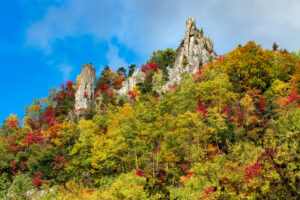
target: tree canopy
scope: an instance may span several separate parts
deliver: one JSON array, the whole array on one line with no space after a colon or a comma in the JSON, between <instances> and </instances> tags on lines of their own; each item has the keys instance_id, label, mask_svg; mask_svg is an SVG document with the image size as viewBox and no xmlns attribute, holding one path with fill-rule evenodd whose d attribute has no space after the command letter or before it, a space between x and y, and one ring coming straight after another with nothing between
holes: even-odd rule
<instances>
[{"instance_id":1,"label":"tree canopy","mask_svg":"<svg viewBox=\"0 0 300 200\"><path fill-rule=\"evenodd\" d=\"M118 96L115 91L119 89L127 71L123 68L115 72L106 67L98 79L96 87L97 95L94 106L82 111L84 113L81 119L72 117L78 112L74 108L74 93L79 83L69 81L61 86L60 90L51 90L49 97L34 101L32 105L26 107L26 117L22 120L13 114L5 120L0 131L0 197L21 199L34 197L40 199L198 199L300 199L299 145L300 141L300 63L296 54L285 51L263 49L252 40L243 46L239 46L232 51L208 64L204 64L195 75L183 75L181 82L176 85L169 85L166 93L160 93L158 80L169 66L174 62L175 54L173 50L159 51L153 53L143 70L147 77L144 83L150 85L151 89L142 91L141 87L136 87L123 97ZM49 191L43 194L27 191ZM128 76L132 75L133 64Z\"/></svg>"}]
</instances>

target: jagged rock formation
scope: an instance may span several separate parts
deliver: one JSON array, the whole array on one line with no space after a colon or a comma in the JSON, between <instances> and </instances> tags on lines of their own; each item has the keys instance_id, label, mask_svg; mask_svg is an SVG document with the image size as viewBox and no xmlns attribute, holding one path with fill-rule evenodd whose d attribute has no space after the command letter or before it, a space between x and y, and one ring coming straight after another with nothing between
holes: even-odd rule
<instances>
[{"instance_id":1,"label":"jagged rock formation","mask_svg":"<svg viewBox=\"0 0 300 200\"><path fill-rule=\"evenodd\" d=\"M177 51L178 52L176 58L174 65L167 68L168 72L169 81L163 86L162 90L166 90L168 87L168 85L172 85L180 82L182 73L195 74L203 64L215 59L216 55L213 49L213 42L208 36L204 37L203 32L198 30L196 27L195 18L188 18L186 24L185 37L184 41L180 46ZM95 93L94 87L95 83L95 68L90 64L85 64L82 69L81 76L81 83L78 88L75 95L75 109L83 109L88 107L90 100L94 97ZM134 72L132 76L127 79L122 83L122 87L118 90L115 91L117 94L122 95L128 94L129 90L133 89L136 85L136 84L144 82L146 75L139 68ZM158 92L161 93L162 91Z\"/></svg>"},{"instance_id":2,"label":"jagged rock formation","mask_svg":"<svg viewBox=\"0 0 300 200\"><path fill-rule=\"evenodd\" d=\"M91 100L95 95L95 75L96 71L94 67L90 64L84 64L80 75L80 81L79 86L76 91L75 96L75 109L77 110L84 109L88 107Z\"/></svg>"},{"instance_id":3,"label":"jagged rock formation","mask_svg":"<svg viewBox=\"0 0 300 200\"><path fill-rule=\"evenodd\" d=\"M136 84L144 82L146 76L144 72L143 73L139 67L129 78L124 81L123 80L122 86L119 90L115 91L120 95L123 95L128 94L129 90L133 89L136 85Z\"/></svg>"},{"instance_id":4,"label":"jagged rock formation","mask_svg":"<svg viewBox=\"0 0 300 200\"><path fill-rule=\"evenodd\" d=\"M169 81L167 82L166 87L180 81L182 73L186 73L192 74L196 73L203 64L215 59L216 55L213 49L213 42L208 36L204 37L203 35L203 31L199 31L196 27L195 18L189 18L186 23L186 27L184 43L180 44L174 65L169 67L168 68Z\"/></svg>"},{"instance_id":5,"label":"jagged rock formation","mask_svg":"<svg viewBox=\"0 0 300 200\"><path fill-rule=\"evenodd\" d=\"M184 42L179 47L175 62L173 66L168 66L168 73L169 81L164 85L163 90L167 90L168 85L172 85L180 82L181 76L183 73L187 73L192 74L196 73L203 64L215 59L216 55L213 49L213 42L208 36L204 37L203 32L198 30L196 27L195 18L189 18L186 23L186 27L185 36ZM133 89L136 84L145 81L145 74L138 68L134 73L134 74L122 83L122 88L116 92L120 95L128 94L129 90Z\"/></svg>"}]
</instances>

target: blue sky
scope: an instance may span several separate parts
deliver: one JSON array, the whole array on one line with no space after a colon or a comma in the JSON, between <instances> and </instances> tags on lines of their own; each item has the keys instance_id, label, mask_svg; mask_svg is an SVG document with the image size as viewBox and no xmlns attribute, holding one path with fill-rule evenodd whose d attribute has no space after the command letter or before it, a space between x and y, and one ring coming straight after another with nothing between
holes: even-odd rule
<instances>
[{"instance_id":1,"label":"blue sky","mask_svg":"<svg viewBox=\"0 0 300 200\"><path fill-rule=\"evenodd\" d=\"M185 27L185 22L188 17L195 17L198 28L203 27L205 35L209 35L214 42L215 51L219 54L223 54L231 50L239 44L243 44L252 39L265 48L271 48L273 41L277 42L281 48L285 48L290 51L298 51L300 44L300 1L296 0L202 0L1 0L0 5L0 65L1 69L0 88L1 93L0 104L0 119L1 123L11 113L15 113L20 117L24 117L24 107L32 102L34 98L46 97L52 86L57 87L68 80L75 80L80 71L83 64L91 62L99 73L104 66L109 65L113 70L122 66L126 67L133 63L139 65L145 63L152 51L170 47L176 49L184 35Z\"/></svg>"}]
</instances>

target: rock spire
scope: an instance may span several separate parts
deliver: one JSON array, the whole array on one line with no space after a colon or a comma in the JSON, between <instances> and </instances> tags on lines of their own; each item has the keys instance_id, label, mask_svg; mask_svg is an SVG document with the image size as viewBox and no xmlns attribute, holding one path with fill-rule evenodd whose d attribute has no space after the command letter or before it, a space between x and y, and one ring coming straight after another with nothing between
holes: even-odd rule
<instances>
[{"instance_id":1,"label":"rock spire","mask_svg":"<svg viewBox=\"0 0 300 200\"><path fill-rule=\"evenodd\" d=\"M75 96L75 109L78 110L84 109L88 107L90 102L95 95L95 73L96 71L94 67L90 64L84 64L82 68L82 69L79 80L79 86L76 91Z\"/></svg>"},{"instance_id":2,"label":"rock spire","mask_svg":"<svg viewBox=\"0 0 300 200\"><path fill-rule=\"evenodd\" d=\"M213 43L211 39L207 36L203 36L203 30L197 30L196 25L195 18L189 18L186 22L185 38L178 48L177 53L176 59L174 65L168 67L168 73L169 81L164 85L163 90L167 90L168 85L172 85L175 83L179 83L181 79L181 75L184 73L193 74L197 72L202 65L216 58L216 55L213 49ZM123 82L121 89L117 91L118 94L123 95L128 94L129 90L134 88L136 84L144 81L145 77L144 73L139 69L137 69L132 76Z\"/></svg>"},{"instance_id":3,"label":"rock spire","mask_svg":"<svg viewBox=\"0 0 300 200\"><path fill-rule=\"evenodd\" d=\"M213 49L213 43L211 39L207 36L203 37L203 30L199 31L196 27L195 18L189 18L186 22L185 38L179 47L175 62L173 66L168 67L169 80L166 86L174 84L175 82L179 82L183 73L187 73L192 74L196 73L203 64L215 59L216 55Z\"/></svg>"}]
</instances>

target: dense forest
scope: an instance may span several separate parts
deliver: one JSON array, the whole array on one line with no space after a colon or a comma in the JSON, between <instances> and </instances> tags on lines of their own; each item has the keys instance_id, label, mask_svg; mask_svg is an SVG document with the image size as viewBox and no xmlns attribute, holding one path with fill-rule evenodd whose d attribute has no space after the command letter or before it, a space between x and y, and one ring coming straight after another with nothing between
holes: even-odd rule
<instances>
[{"instance_id":1,"label":"dense forest","mask_svg":"<svg viewBox=\"0 0 300 200\"><path fill-rule=\"evenodd\" d=\"M183 74L180 84L168 85L166 92L159 91L166 80L166 67L173 63L177 52L171 49L155 51L141 70L147 75L144 83L139 84L125 96L120 96L115 93L121 87L124 80L132 75L135 65L128 66L128 74L124 67L115 72L106 67L96 81L96 97L87 109L74 110L75 92L80 82L80 76L76 82L69 81L58 89L51 89L48 98L36 99L25 108L25 119L18 119L16 115L11 115L4 121L0 131L0 199L59 199L63 200L130 199L134 200L159 199L300 199L300 94L300 54L281 49L274 43L272 50L264 49L250 40L244 47L240 45L230 52L200 66L199 71L193 75Z\"/></svg>"}]
</instances>

